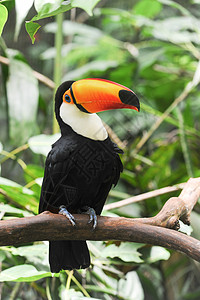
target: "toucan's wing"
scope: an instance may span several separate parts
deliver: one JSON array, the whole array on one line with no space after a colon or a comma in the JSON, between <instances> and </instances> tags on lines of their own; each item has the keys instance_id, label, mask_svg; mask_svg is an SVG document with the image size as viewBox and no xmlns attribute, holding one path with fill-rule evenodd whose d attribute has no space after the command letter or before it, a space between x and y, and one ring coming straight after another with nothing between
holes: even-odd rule
<instances>
[{"instance_id":1,"label":"toucan's wing","mask_svg":"<svg viewBox=\"0 0 200 300\"><path fill-rule=\"evenodd\" d=\"M56 143L52 145L52 149L49 153L46 160L45 164L45 168L43 182L41 190L40 202L39 207L39 213L46 210L49 210L53 212L58 212L59 204L64 198L67 205L67 198L70 202L73 198L73 194L76 194L76 187L72 188L71 186L67 192L67 187L66 183L68 180L69 175L72 164L72 158L73 152L77 145L73 140L68 139L60 138Z\"/></svg>"}]
</instances>

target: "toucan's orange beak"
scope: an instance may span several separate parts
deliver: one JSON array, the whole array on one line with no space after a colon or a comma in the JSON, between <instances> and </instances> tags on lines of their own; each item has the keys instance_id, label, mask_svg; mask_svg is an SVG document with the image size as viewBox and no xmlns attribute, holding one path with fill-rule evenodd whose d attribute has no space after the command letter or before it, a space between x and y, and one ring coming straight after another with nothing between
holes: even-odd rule
<instances>
[{"instance_id":1,"label":"toucan's orange beak","mask_svg":"<svg viewBox=\"0 0 200 300\"><path fill-rule=\"evenodd\" d=\"M73 103L77 105L80 110L90 113L96 113L102 111L114 109L120 109L124 108L133 109L139 112L140 106L138 98L134 92L126 87L108 80L98 79L83 79L74 82L69 90L64 94L68 94L73 101Z\"/></svg>"}]
</instances>

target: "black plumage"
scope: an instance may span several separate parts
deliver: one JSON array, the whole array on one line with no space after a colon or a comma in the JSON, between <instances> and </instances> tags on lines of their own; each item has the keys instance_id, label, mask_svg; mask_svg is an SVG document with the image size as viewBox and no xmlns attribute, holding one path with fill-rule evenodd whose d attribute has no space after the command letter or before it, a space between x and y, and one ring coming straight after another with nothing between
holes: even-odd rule
<instances>
[{"instance_id":1,"label":"black plumage","mask_svg":"<svg viewBox=\"0 0 200 300\"><path fill-rule=\"evenodd\" d=\"M90 139L74 132L72 128L62 121L59 112L59 108L62 102L62 94L71 86L72 82L65 82L57 91L55 99L55 109L56 115L61 131L61 138L52 145L52 149L48 155L45 165L45 170L41 193L39 209L39 213L48 210L54 212L58 212L60 206L64 205L70 213L75 213L86 206L93 208L98 216L100 214L112 185L116 185L123 168L119 155L122 151L111 141L109 137L103 141L98 141ZM90 263L90 258L87 246L85 241L50 241L49 254L50 267L52 272L58 272L62 269L76 269L89 267Z\"/></svg>"}]
</instances>

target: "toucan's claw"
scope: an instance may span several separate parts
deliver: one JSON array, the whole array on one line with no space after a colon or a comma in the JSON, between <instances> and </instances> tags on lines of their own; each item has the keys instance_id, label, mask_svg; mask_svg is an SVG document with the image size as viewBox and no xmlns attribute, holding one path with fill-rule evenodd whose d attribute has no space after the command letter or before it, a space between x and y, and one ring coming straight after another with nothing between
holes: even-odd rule
<instances>
[{"instance_id":1,"label":"toucan's claw","mask_svg":"<svg viewBox=\"0 0 200 300\"><path fill-rule=\"evenodd\" d=\"M76 226L75 220L74 216L70 213L68 211L64 205L61 205L59 208L59 214L63 215L70 221L73 226Z\"/></svg>"},{"instance_id":2,"label":"toucan's claw","mask_svg":"<svg viewBox=\"0 0 200 300\"><path fill-rule=\"evenodd\" d=\"M93 229L95 229L97 225L97 217L96 213L94 209L86 206L87 207L83 207L83 210L85 210L80 213L84 214L88 214L89 216L89 220L88 222L89 224L93 221L94 222L93 227Z\"/></svg>"}]
</instances>

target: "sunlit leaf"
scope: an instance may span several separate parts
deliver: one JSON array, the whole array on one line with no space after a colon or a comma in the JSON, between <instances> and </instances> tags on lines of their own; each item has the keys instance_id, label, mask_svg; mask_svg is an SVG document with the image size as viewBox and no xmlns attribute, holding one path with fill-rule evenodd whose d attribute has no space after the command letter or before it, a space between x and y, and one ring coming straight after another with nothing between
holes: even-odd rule
<instances>
[{"instance_id":1,"label":"sunlit leaf","mask_svg":"<svg viewBox=\"0 0 200 300\"><path fill-rule=\"evenodd\" d=\"M52 275L50 272L38 271L34 266L26 264L22 265L20 265L12 267L2 271L0 275L0 282L7 281L27 282L30 282L38 280L42 278L48 277L52 277Z\"/></svg>"},{"instance_id":2,"label":"sunlit leaf","mask_svg":"<svg viewBox=\"0 0 200 300\"><path fill-rule=\"evenodd\" d=\"M144 298L144 294L142 286L139 278L136 272L134 271L130 272L128 272L125 277L126 278L120 279L118 288L120 292L124 299L132 299L143 300Z\"/></svg>"},{"instance_id":3,"label":"sunlit leaf","mask_svg":"<svg viewBox=\"0 0 200 300\"><path fill-rule=\"evenodd\" d=\"M200 43L198 31L200 25L200 21L194 17L192 16L182 16L180 17L172 17L159 21L152 23L151 24L153 28L152 32L153 36L157 39L169 41L174 43L175 44L189 43L193 42L198 44ZM173 30L173 36L171 33Z\"/></svg>"},{"instance_id":4,"label":"sunlit leaf","mask_svg":"<svg viewBox=\"0 0 200 300\"><path fill-rule=\"evenodd\" d=\"M48 156L47 155L51 149L51 145L57 141L60 137L61 136L60 134L50 135L41 134L41 135L31 137L28 141L29 146L31 150L35 153L39 154L43 154L44 156Z\"/></svg>"},{"instance_id":5,"label":"sunlit leaf","mask_svg":"<svg viewBox=\"0 0 200 300\"><path fill-rule=\"evenodd\" d=\"M6 178L2 177L0 177L0 184L3 185L7 185L13 187L21 187L22 189L22 186L15 182Z\"/></svg>"},{"instance_id":6,"label":"sunlit leaf","mask_svg":"<svg viewBox=\"0 0 200 300\"><path fill-rule=\"evenodd\" d=\"M22 23L24 20L32 5L34 0L15 0L16 18L15 35L15 40L17 40L20 30Z\"/></svg>"},{"instance_id":7,"label":"sunlit leaf","mask_svg":"<svg viewBox=\"0 0 200 300\"><path fill-rule=\"evenodd\" d=\"M55 16L59 14L67 11L71 9L71 5L69 1L63 1L59 0L55 1L53 0L49 1L40 1L40 0L35 2L36 4L36 9L38 13L38 14L33 17L31 21L36 21L45 18Z\"/></svg>"},{"instance_id":8,"label":"sunlit leaf","mask_svg":"<svg viewBox=\"0 0 200 300\"><path fill-rule=\"evenodd\" d=\"M9 68L9 76L6 87L7 87L8 106L9 114L10 138L16 143L22 143L26 141L29 136L33 133L36 128L36 116L38 104L39 91L38 90L38 83L36 79L33 74L32 69L25 63L19 60L11 58Z\"/></svg>"},{"instance_id":9,"label":"sunlit leaf","mask_svg":"<svg viewBox=\"0 0 200 300\"><path fill-rule=\"evenodd\" d=\"M90 38L99 39L103 34L103 32L99 29L95 27L84 24L79 24L81 23L73 22L68 20L64 20L66 21L63 21L63 35L67 36L70 35L75 35L73 34L81 35L87 37L89 36ZM57 30L57 24L54 22L47 24L44 28L46 32L48 32L55 33Z\"/></svg>"},{"instance_id":10,"label":"sunlit leaf","mask_svg":"<svg viewBox=\"0 0 200 300\"><path fill-rule=\"evenodd\" d=\"M4 5L0 4L0 17L1 15L0 20L0 36L1 36L3 29L8 17L8 13L7 9Z\"/></svg>"},{"instance_id":11,"label":"sunlit leaf","mask_svg":"<svg viewBox=\"0 0 200 300\"><path fill-rule=\"evenodd\" d=\"M3 212L11 214L15 214L24 216L25 217L34 215L32 214L31 213L26 211L27 210L21 210L23 209L16 208L10 205L6 204L0 204L0 211Z\"/></svg>"},{"instance_id":12,"label":"sunlit leaf","mask_svg":"<svg viewBox=\"0 0 200 300\"><path fill-rule=\"evenodd\" d=\"M108 69L109 68L113 67L117 67L118 64L117 61L112 61L106 60L108 61L96 61L90 62L79 68L70 72L66 72L68 73L63 77L63 81L71 79L76 79L82 76L88 72L93 71L104 71Z\"/></svg>"},{"instance_id":13,"label":"sunlit leaf","mask_svg":"<svg viewBox=\"0 0 200 300\"><path fill-rule=\"evenodd\" d=\"M51 9L53 11L59 8L59 7L63 1L61 0L34 0L34 4L35 8L38 13L41 11L42 11L43 7L47 5L45 4L49 4L49 6Z\"/></svg>"},{"instance_id":14,"label":"sunlit leaf","mask_svg":"<svg viewBox=\"0 0 200 300\"><path fill-rule=\"evenodd\" d=\"M153 263L160 260L168 260L170 257L170 252L167 250L159 246L153 246L151 249L150 254L148 260L149 263Z\"/></svg>"},{"instance_id":15,"label":"sunlit leaf","mask_svg":"<svg viewBox=\"0 0 200 300\"><path fill-rule=\"evenodd\" d=\"M12 253L13 255L17 255L27 257L39 256L39 257L43 258L47 255L48 249L48 244L42 243L38 244L34 244L29 246L11 247L9 249Z\"/></svg>"},{"instance_id":16,"label":"sunlit leaf","mask_svg":"<svg viewBox=\"0 0 200 300\"><path fill-rule=\"evenodd\" d=\"M84 10L91 16L93 13L92 14L93 9L100 0L86 0L88 1L82 0L71 0L71 6L74 7L78 7L83 9Z\"/></svg>"},{"instance_id":17,"label":"sunlit leaf","mask_svg":"<svg viewBox=\"0 0 200 300\"><path fill-rule=\"evenodd\" d=\"M70 288L69 290L65 288L67 287L63 285L61 285L59 292L60 299L64 299L81 300L88 299L88 298L89 297L85 297L80 291L76 291L75 289ZM95 298L91 297L89 299L92 300L99 300L99 298Z\"/></svg>"},{"instance_id":18,"label":"sunlit leaf","mask_svg":"<svg viewBox=\"0 0 200 300\"><path fill-rule=\"evenodd\" d=\"M6 196L10 198L12 202L12 205L16 205L18 207L23 207L24 211L27 208L35 213L37 213L38 209L38 198L36 198L33 192L29 189L25 189L26 188L20 187L16 187L5 185L1 185L1 187ZM7 198L5 198L5 201L7 201ZM27 190L30 192L28 193L27 194Z\"/></svg>"},{"instance_id":19,"label":"sunlit leaf","mask_svg":"<svg viewBox=\"0 0 200 300\"><path fill-rule=\"evenodd\" d=\"M140 257L141 255L138 251L137 253L137 249L142 247L143 246L142 244L134 243L130 243L126 242L128 243L121 243L120 246L116 246L115 244L112 244L108 246L103 250L102 255L105 257L110 257L112 258L117 257L126 262L132 262L140 263L143 261Z\"/></svg>"},{"instance_id":20,"label":"sunlit leaf","mask_svg":"<svg viewBox=\"0 0 200 300\"><path fill-rule=\"evenodd\" d=\"M0 262L2 262L6 257L5 252L1 250L0 251Z\"/></svg>"}]
</instances>

